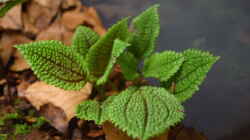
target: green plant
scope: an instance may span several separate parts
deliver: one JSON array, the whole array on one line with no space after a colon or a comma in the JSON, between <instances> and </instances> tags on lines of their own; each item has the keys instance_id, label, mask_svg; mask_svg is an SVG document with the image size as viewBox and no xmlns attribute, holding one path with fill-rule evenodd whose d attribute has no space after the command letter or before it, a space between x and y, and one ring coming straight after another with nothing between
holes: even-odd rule
<instances>
[{"instance_id":1,"label":"green plant","mask_svg":"<svg viewBox=\"0 0 250 140\"><path fill-rule=\"evenodd\" d=\"M7 140L8 136L7 134L0 134L0 140Z\"/></svg>"},{"instance_id":2,"label":"green plant","mask_svg":"<svg viewBox=\"0 0 250 140\"><path fill-rule=\"evenodd\" d=\"M43 117L33 117L31 114L29 117L32 117L35 121L31 124L27 123L24 118L26 117L21 114L19 113L8 113L1 117L0 118L0 131L2 127L8 127L13 128L14 131L7 134L0 134L0 140L4 140L8 138L8 136L14 135L13 136L12 138L15 139L16 135L21 135L25 134L30 133L32 129L36 128L40 128L41 126L47 122L47 120ZM22 123L12 123L14 124L10 126L6 126L6 121L10 121L8 120L21 120L24 122Z\"/></svg>"},{"instance_id":3,"label":"green plant","mask_svg":"<svg viewBox=\"0 0 250 140\"><path fill-rule=\"evenodd\" d=\"M12 8L17 5L22 3L26 1L27 0L9 0L5 2L6 3L2 5L4 6L0 7L0 17L2 17ZM1 4L1 0L0 2Z\"/></svg>"},{"instance_id":4,"label":"green plant","mask_svg":"<svg viewBox=\"0 0 250 140\"><path fill-rule=\"evenodd\" d=\"M199 86L205 78L209 70L218 58L207 52L193 49L189 49L181 53L170 51L166 51L158 53L153 53L155 50L155 42L160 32L159 16L157 12L158 4L150 8L132 20L132 25L129 31L128 18L123 19L116 24L112 26L104 36L100 37L89 28L81 26L76 30L71 48L58 41L42 41L26 44L16 46L24 56L37 76L42 80L52 85L68 90L79 90L88 82L92 83L99 93L97 100L91 100L85 101L78 106L75 115L81 119L92 120L101 125L106 121L110 121L117 127L132 137L146 140L162 133L183 119L184 113L182 103L188 99L197 91ZM108 77L116 64L119 64L125 81L130 81L134 84L118 94L111 96L105 96L105 85L111 82ZM153 86L143 81L148 78L159 79L161 86ZM138 66L144 61L143 68Z\"/></svg>"}]
</instances>

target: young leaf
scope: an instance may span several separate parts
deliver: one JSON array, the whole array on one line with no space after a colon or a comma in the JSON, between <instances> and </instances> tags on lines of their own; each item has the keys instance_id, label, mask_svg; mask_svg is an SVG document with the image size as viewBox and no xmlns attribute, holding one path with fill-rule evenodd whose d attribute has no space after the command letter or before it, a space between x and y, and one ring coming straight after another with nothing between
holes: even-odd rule
<instances>
[{"instance_id":1,"label":"young leaf","mask_svg":"<svg viewBox=\"0 0 250 140\"><path fill-rule=\"evenodd\" d=\"M125 18L116 24L111 27L105 35L105 36L100 39L90 48L88 53L87 58L88 75L92 75L90 79L96 79L102 76L104 73L108 64L110 59L113 46L113 43L115 39L119 39L123 41L127 38L128 30L128 18Z\"/></svg>"},{"instance_id":2,"label":"young leaf","mask_svg":"<svg viewBox=\"0 0 250 140\"><path fill-rule=\"evenodd\" d=\"M137 67L139 62L138 61L134 56L133 54L129 52L126 52L122 54L118 61L118 64L120 64L122 73L123 73L124 77L128 80L133 80L139 77L139 73L137 71Z\"/></svg>"},{"instance_id":3,"label":"young leaf","mask_svg":"<svg viewBox=\"0 0 250 140\"><path fill-rule=\"evenodd\" d=\"M129 136L143 140L147 140L152 137L160 134L166 131L169 127L174 125L181 120L184 116L183 111L183 107L175 97L163 88L146 86L144 87L131 87L116 96L109 105L108 109L110 118L109 118L114 125L127 133Z\"/></svg>"},{"instance_id":4,"label":"young leaf","mask_svg":"<svg viewBox=\"0 0 250 140\"><path fill-rule=\"evenodd\" d=\"M38 42L25 44L16 46L18 48L30 65L35 74L43 81L49 84L68 90L78 90L82 88L85 84L85 66L83 58L71 48L64 45L58 41L40 41Z\"/></svg>"},{"instance_id":5,"label":"young leaf","mask_svg":"<svg viewBox=\"0 0 250 140\"><path fill-rule=\"evenodd\" d=\"M158 12L157 12L159 5L155 5L148 9L140 15L133 20L132 23L133 28L135 31L131 38L131 41L129 42L131 45L131 47L129 47L130 52L134 53L134 55L138 58L145 58L151 55L155 48L155 42L159 34L160 30L160 25Z\"/></svg>"},{"instance_id":6,"label":"young leaf","mask_svg":"<svg viewBox=\"0 0 250 140\"><path fill-rule=\"evenodd\" d=\"M108 111L108 106L112 101L112 99L116 96L109 96L101 105L99 102L95 101L85 101L78 105L76 111L76 116L81 119L87 120L91 120L95 121L96 124L100 125L104 122L108 120L109 120Z\"/></svg>"},{"instance_id":7,"label":"young leaf","mask_svg":"<svg viewBox=\"0 0 250 140\"><path fill-rule=\"evenodd\" d=\"M96 101L92 101L88 100L90 101L85 101L80 104L77 106L76 115L78 118L86 120L93 120L97 123L95 124L100 124L101 112L100 104Z\"/></svg>"},{"instance_id":8,"label":"young leaf","mask_svg":"<svg viewBox=\"0 0 250 140\"><path fill-rule=\"evenodd\" d=\"M79 26L76 30L73 37L72 42L74 43L72 43L74 50L75 48L77 52L81 54L79 55L86 56L87 53L90 47L96 43L99 38L99 35L91 29L87 27L83 26Z\"/></svg>"},{"instance_id":9,"label":"young leaf","mask_svg":"<svg viewBox=\"0 0 250 140\"><path fill-rule=\"evenodd\" d=\"M191 97L199 88L198 88L201 84L205 78L208 72L211 68L214 63L220 58L218 57L212 56L210 53L197 50L193 49L188 49L190 50L186 50L183 54L185 60L179 71L177 73L170 81L166 83L166 87L171 91L172 91L175 96L182 102L183 102Z\"/></svg>"},{"instance_id":10,"label":"young leaf","mask_svg":"<svg viewBox=\"0 0 250 140\"><path fill-rule=\"evenodd\" d=\"M113 68L117 61L117 60L120 56L125 50L129 44L118 39L117 38L114 42L112 51L111 56L111 57L105 71L103 75L99 80L98 78L97 85L99 85L104 84L108 79L111 72L112 72Z\"/></svg>"},{"instance_id":11,"label":"young leaf","mask_svg":"<svg viewBox=\"0 0 250 140\"><path fill-rule=\"evenodd\" d=\"M26 1L27 0L12 0L8 1L3 5L4 6L0 8L0 17L2 17L12 8L17 5L22 3Z\"/></svg>"},{"instance_id":12,"label":"young leaf","mask_svg":"<svg viewBox=\"0 0 250 140\"><path fill-rule=\"evenodd\" d=\"M146 77L151 77L160 79L162 81L166 81L178 71L184 60L184 58L181 54L171 51L167 51L160 53L156 53L151 56L147 59L145 60L144 69L143 69L145 78Z\"/></svg>"}]
</instances>

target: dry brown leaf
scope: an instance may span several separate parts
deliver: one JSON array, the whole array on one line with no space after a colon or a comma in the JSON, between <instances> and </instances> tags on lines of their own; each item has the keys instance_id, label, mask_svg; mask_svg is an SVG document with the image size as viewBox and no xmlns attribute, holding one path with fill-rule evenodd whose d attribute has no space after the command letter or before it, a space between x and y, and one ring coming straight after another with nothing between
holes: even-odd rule
<instances>
[{"instance_id":1,"label":"dry brown leaf","mask_svg":"<svg viewBox=\"0 0 250 140\"><path fill-rule=\"evenodd\" d=\"M83 101L87 99L91 93L92 89L92 85L88 83L79 91L66 91L62 89L49 85L46 84L42 82L37 82L28 87L28 88L25 92L24 97L27 98L36 109L41 111L45 116L46 118L50 120L52 125L59 130L63 132L65 132L66 129L68 125L68 122L74 117L76 106Z\"/></svg>"},{"instance_id":2,"label":"dry brown leaf","mask_svg":"<svg viewBox=\"0 0 250 140\"><path fill-rule=\"evenodd\" d=\"M7 80L5 79L0 79L0 85L3 85L7 83Z\"/></svg>"},{"instance_id":3,"label":"dry brown leaf","mask_svg":"<svg viewBox=\"0 0 250 140\"><path fill-rule=\"evenodd\" d=\"M106 134L105 137L107 140L139 140L137 139L132 139L131 137L127 136L127 134L120 130L116 128L113 124L109 122L105 122L103 126L103 130L105 133ZM163 134L152 138L148 140L168 140L168 132L167 132ZM184 140L186 139L181 139Z\"/></svg>"},{"instance_id":4,"label":"dry brown leaf","mask_svg":"<svg viewBox=\"0 0 250 140\"><path fill-rule=\"evenodd\" d=\"M1 28L4 29L17 30L21 30L23 26L22 24L21 15L21 5L17 5L19 6L16 6L9 11L8 12L3 18L0 18L0 30Z\"/></svg>"},{"instance_id":5,"label":"dry brown leaf","mask_svg":"<svg viewBox=\"0 0 250 140\"><path fill-rule=\"evenodd\" d=\"M50 137L48 133L41 131L37 129L33 129L29 134L25 135L20 135L16 137L16 140L50 140Z\"/></svg>"},{"instance_id":6,"label":"dry brown leaf","mask_svg":"<svg viewBox=\"0 0 250 140\"><path fill-rule=\"evenodd\" d=\"M103 35L106 31L103 26L99 17L95 9L91 7L89 8L83 6L79 8L77 8L77 9L65 12L62 17L62 24L65 25L66 28L72 31L75 30L78 25L84 25L89 26L94 29L93 30L97 32L98 34Z\"/></svg>"},{"instance_id":7,"label":"dry brown leaf","mask_svg":"<svg viewBox=\"0 0 250 140\"><path fill-rule=\"evenodd\" d=\"M77 26L83 24L85 20L84 17L83 12L81 10L77 9L69 11L67 11L63 14L62 19L62 24L68 29L73 31Z\"/></svg>"},{"instance_id":8,"label":"dry brown leaf","mask_svg":"<svg viewBox=\"0 0 250 140\"><path fill-rule=\"evenodd\" d=\"M27 88L32 84L26 81L21 81L21 83L17 86L18 96L21 97L25 97L25 93L27 89Z\"/></svg>"},{"instance_id":9,"label":"dry brown leaf","mask_svg":"<svg viewBox=\"0 0 250 140\"><path fill-rule=\"evenodd\" d=\"M37 40L56 40L63 41L66 45L70 45L71 43L71 39L73 35L73 33L69 31L62 25L60 20L59 19L55 21L48 29L43 31L39 34L38 35L36 39Z\"/></svg>"},{"instance_id":10,"label":"dry brown leaf","mask_svg":"<svg viewBox=\"0 0 250 140\"><path fill-rule=\"evenodd\" d=\"M62 8L65 9L72 8L73 7L77 7L81 6L81 2L78 0L64 0L62 4Z\"/></svg>"},{"instance_id":11,"label":"dry brown leaf","mask_svg":"<svg viewBox=\"0 0 250 140\"><path fill-rule=\"evenodd\" d=\"M104 134L103 130L99 129L101 130L90 130L89 134L88 132L87 135L87 136L95 138L96 137L98 137L104 135Z\"/></svg>"},{"instance_id":12,"label":"dry brown leaf","mask_svg":"<svg viewBox=\"0 0 250 140\"><path fill-rule=\"evenodd\" d=\"M14 56L15 60L13 65L11 65L10 70L15 71L23 71L29 69L30 67L27 63L25 59L23 57L19 51L15 51L15 52Z\"/></svg>"},{"instance_id":13,"label":"dry brown leaf","mask_svg":"<svg viewBox=\"0 0 250 140\"><path fill-rule=\"evenodd\" d=\"M169 139L182 140L207 140L207 139L203 134L198 132L194 129L192 128L188 128L183 125L184 124L180 124L176 126L171 129L170 130L169 135Z\"/></svg>"},{"instance_id":14,"label":"dry brown leaf","mask_svg":"<svg viewBox=\"0 0 250 140\"><path fill-rule=\"evenodd\" d=\"M31 41L31 40L24 36L24 35L16 33L11 33L5 32L1 34L3 35L2 36L0 40L0 56L2 59L3 65L6 65L8 63L9 59L15 52L15 48L13 46L17 44L26 43Z\"/></svg>"},{"instance_id":15,"label":"dry brown leaf","mask_svg":"<svg viewBox=\"0 0 250 140\"><path fill-rule=\"evenodd\" d=\"M62 0L56 0L50 1L49 5L46 1L44 2L40 2L40 4L33 0L34 1L30 1L26 6L26 11L22 13L23 20L24 24L24 31L29 33L36 34L40 31L41 31L47 28L52 20L56 15L59 11L59 8L61 4ZM42 6L45 4L47 6Z\"/></svg>"},{"instance_id":16,"label":"dry brown leaf","mask_svg":"<svg viewBox=\"0 0 250 140\"><path fill-rule=\"evenodd\" d=\"M107 32L106 31L101 21L99 16L98 15L96 10L94 9L96 8L91 7L87 7L89 8L86 8L84 13L85 19L85 24L90 25L94 28L92 29L98 33L98 34L103 35Z\"/></svg>"}]
</instances>

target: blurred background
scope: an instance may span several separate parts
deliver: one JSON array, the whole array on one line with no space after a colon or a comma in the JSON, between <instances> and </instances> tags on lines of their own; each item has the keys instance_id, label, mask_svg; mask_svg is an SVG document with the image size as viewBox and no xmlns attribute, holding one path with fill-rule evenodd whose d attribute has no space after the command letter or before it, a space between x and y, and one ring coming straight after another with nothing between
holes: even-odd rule
<instances>
[{"instance_id":1,"label":"blurred background","mask_svg":"<svg viewBox=\"0 0 250 140\"><path fill-rule=\"evenodd\" d=\"M158 42L158 51L168 50L169 49L179 51L189 48L198 48L209 51L216 55L221 57L220 61L215 65L209 74L205 82L200 88L200 90L192 99L185 103L186 113L185 125L192 127L202 132L207 136L209 140L250 140L250 54L250 0L84 0L83 3L95 7L103 20L105 27L110 26L122 17L127 16L132 16L136 15L151 5L157 3L161 5L160 9L161 23L161 33Z\"/></svg>"}]
</instances>

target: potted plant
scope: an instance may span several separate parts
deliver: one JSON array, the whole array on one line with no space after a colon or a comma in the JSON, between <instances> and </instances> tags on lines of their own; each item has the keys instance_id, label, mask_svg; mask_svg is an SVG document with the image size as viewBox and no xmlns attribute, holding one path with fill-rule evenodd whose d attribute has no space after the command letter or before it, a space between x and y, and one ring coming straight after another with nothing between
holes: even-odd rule
<instances>
[{"instance_id":1,"label":"potted plant","mask_svg":"<svg viewBox=\"0 0 250 140\"><path fill-rule=\"evenodd\" d=\"M90 99L81 103L76 110L76 116L81 119L88 120L93 120L97 125L102 125L106 134L106 139L111 140L121 140L134 139L147 140L151 139L156 140L166 140L168 130L184 118L184 110L182 103L191 97L197 91L199 86L203 81L211 67L219 58L201 50L189 49L183 52L165 51L158 53L154 53L155 49L155 42L159 34L160 28L158 10L159 5L154 5L132 20L131 27L128 26L129 18L123 19L116 24L112 26L104 36L100 37L88 27L80 26L76 30L71 47L66 46L62 43L58 41L42 41L26 44L16 46L24 56L30 65L35 74L42 80L49 84L68 90L79 90L88 82L94 84L94 91L96 91ZM121 80L123 83L130 82L129 86L124 85L120 88L110 80L110 75L114 69L115 65L119 65L123 76ZM105 85L112 85L117 92L111 96L107 94ZM150 84L150 79L156 79L160 84L156 85Z\"/></svg>"}]
</instances>

